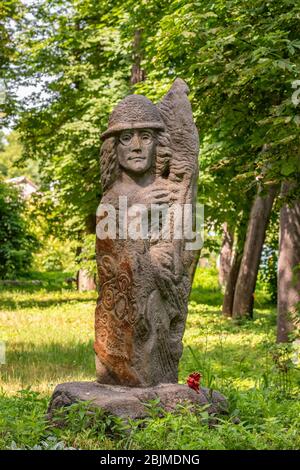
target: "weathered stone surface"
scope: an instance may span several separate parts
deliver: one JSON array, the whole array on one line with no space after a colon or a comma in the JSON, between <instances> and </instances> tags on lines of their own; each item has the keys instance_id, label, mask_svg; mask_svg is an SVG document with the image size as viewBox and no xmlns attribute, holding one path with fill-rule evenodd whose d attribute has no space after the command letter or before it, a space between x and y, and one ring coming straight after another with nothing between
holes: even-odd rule
<instances>
[{"instance_id":1,"label":"weathered stone surface","mask_svg":"<svg viewBox=\"0 0 300 470\"><path fill-rule=\"evenodd\" d=\"M227 409L227 401L220 393L203 388L201 388L199 394L187 386L178 384L162 384L157 386L146 388L127 387L106 385L95 382L68 382L70 383L59 384L55 389L49 407L48 411L50 419L54 410L66 406L82 401L91 401L93 406L102 408L110 414L125 418L129 418L136 419L146 417L148 413L144 403L150 400L160 398L159 406L168 411L173 411L177 404L191 403L198 405L205 405L210 404L207 410L210 414L215 413L224 413Z\"/></svg>"},{"instance_id":2,"label":"weathered stone surface","mask_svg":"<svg viewBox=\"0 0 300 470\"><path fill-rule=\"evenodd\" d=\"M96 373L98 383L147 387L163 383L178 383L178 365L182 352L182 338L184 333L192 276L198 251L185 249L187 238L179 239L175 237L174 220L171 221L170 238L156 237L151 227L145 238L134 239L121 236L122 229L118 223L115 237L97 238L96 246L98 275L100 286L95 318L95 333ZM190 102L187 97L188 87L182 79L177 79L171 89L159 104L155 105L144 96L132 95L118 103L110 118L108 129L101 135L104 141L101 150L101 180L103 192L102 205L109 204L120 214L121 210L120 197L125 198L128 210L127 214L130 220L130 210L142 204L145 209L144 216L150 218L152 205L168 207L169 213L179 205L183 210L188 204L195 210L198 170L199 138L193 119ZM98 211L97 228L101 225L106 216Z\"/></svg>"},{"instance_id":3,"label":"weathered stone surface","mask_svg":"<svg viewBox=\"0 0 300 470\"><path fill-rule=\"evenodd\" d=\"M110 118L108 128L102 135L103 142L101 150L101 182L103 197L97 211L97 226L96 255L99 285L99 294L95 315L95 345L97 382L74 382L57 385L49 407L49 417L55 409L83 401L89 401L109 413L126 418L140 418L148 415L144 402L159 398L160 406L168 411L173 411L180 402L208 406L208 413L222 413L228 407L225 398L217 392L201 388L199 393L185 385L178 385L178 365L182 352L182 342L185 326L189 293L200 246L195 243L195 216L198 170L199 137L193 118L190 102L187 97L188 88L183 80L177 79L162 101L157 106L144 96L134 95L128 96L117 105ZM193 215L187 223L187 207ZM158 216L154 222L153 215Z\"/></svg>"}]
</instances>

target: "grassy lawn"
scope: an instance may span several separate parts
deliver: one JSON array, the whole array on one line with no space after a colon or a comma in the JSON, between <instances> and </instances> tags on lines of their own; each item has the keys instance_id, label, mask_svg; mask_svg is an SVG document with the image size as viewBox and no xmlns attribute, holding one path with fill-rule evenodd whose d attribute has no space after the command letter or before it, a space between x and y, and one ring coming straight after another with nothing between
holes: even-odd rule
<instances>
[{"instance_id":1,"label":"grassy lawn","mask_svg":"<svg viewBox=\"0 0 300 470\"><path fill-rule=\"evenodd\" d=\"M184 383L188 374L196 370L203 374L203 385L218 389L230 399L230 416L219 420L215 426L211 426L203 409L196 416L187 408L180 409L177 414L158 417L159 404L153 403L149 408L149 418L139 423L123 423L119 420L100 415L90 423L80 404L70 413L67 428L57 429L49 426L44 418L50 396L56 384L67 381L94 380L93 321L96 293L78 293L63 282L65 276L44 275L42 285L20 287L0 286L0 341L6 342L6 365L0 365L0 448L57 448L72 447L86 449L300 449L300 437L299 368L290 360L291 354L275 347L276 316L274 307L270 305L262 289L257 293L254 320L237 323L220 315L222 295L218 287L216 271L199 269L196 276L190 302L189 313L184 341L184 351L180 366L179 382Z\"/></svg>"}]
</instances>

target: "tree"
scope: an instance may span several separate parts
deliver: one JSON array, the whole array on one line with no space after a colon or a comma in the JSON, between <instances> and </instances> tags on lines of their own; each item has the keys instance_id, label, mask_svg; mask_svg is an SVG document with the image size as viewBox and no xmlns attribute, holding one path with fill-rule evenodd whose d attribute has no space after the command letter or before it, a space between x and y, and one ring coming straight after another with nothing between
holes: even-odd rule
<instances>
[{"instance_id":1,"label":"tree","mask_svg":"<svg viewBox=\"0 0 300 470\"><path fill-rule=\"evenodd\" d=\"M232 310L232 316L237 317L246 316L253 317L254 294L262 250L266 232L270 217L274 199L277 191L277 187L272 185L265 196L260 189L253 203L250 214L244 248L235 288L234 298Z\"/></svg>"},{"instance_id":2,"label":"tree","mask_svg":"<svg viewBox=\"0 0 300 470\"><path fill-rule=\"evenodd\" d=\"M222 244L220 252L219 265L219 282L220 286L226 286L231 266L233 248L234 236L234 231L228 227L228 225L225 221L222 226L223 233L222 240Z\"/></svg>"},{"instance_id":3,"label":"tree","mask_svg":"<svg viewBox=\"0 0 300 470\"><path fill-rule=\"evenodd\" d=\"M229 272L223 300L222 311L223 315L228 316L232 316L233 306L235 294L236 283L238 276L242 258L244 246L246 235L246 231L247 223L249 219L249 213L247 209L245 209L242 214L236 228L235 239L236 237L236 244L233 258Z\"/></svg>"},{"instance_id":4,"label":"tree","mask_svg":"<svg viewBox=\"0 0 300 470\"><path fill-rule=\"evenodd\" d=\"M15 110L13 97L6 93L6 81L14 76L14 71L11 65L16 52L16 43L14 39L14 32L16 24L20 19L22 14L22 5L20 0L2 0L0 6L0 121L1 125L7 122L10 116Z\"/></svg>"},{"instance_id":5,"label":"tree","mask_svg":"<svg viewBox=\"0 0 300 470\"><path fill-rule=\"evenodd\" d=\"M265 3L260 0L246 1L220 1L184 2L172 1L167 13L144 33L148 40L145 47L148 53L147 60L152 66L147 75L147 81L138 88L146 92L156 86L160 93L163 84L177 76L185 78L191 86L196 119L200 131L202 151L201 169L204 188L202 195L206 205L206 222L220 228L222 223L240 224L241 214L250 207L257 178L265 185L280 184L286 177L298 174L300 166L299 154L300 136L298 128L300 120L292 100L293 83L300 76L299 43L300 26L296 19L300 12L300 5L287 0ZM224 301L223 310L230 315L235 284L243 250L243 236L240 235ZM254 288L257 268L253 267L250 291ZM257 249L255 266L259 257L259 249ZM140 10L149 8L141 5ZM229 210L235 206L236 211Z\"/></svg>"},{"instance_id":6,"label":"tree","mask_svg":"<svg viewBox=\"0 0 300 470\"><path fill-rule=\"evenodd\" d=\"M280 199L278 196L274 205L270 220L262 253L258 276L260 281L264 284L272 302L277 303L277 291L278 277L277 273L278 267L279 238L279 207Z\"/></svg>"},{"instance_id":7,"label":"tree","mask_svg":"<svg viewBox=\"0 0 300 470\"><path fill-rule=\"evenodd\" d=\"M23 160L34 159L39 160L43 192L56 200L57 208L63 216L67 229L64 234L76 238L92 226L101 194L99 167L100 132L106 128L108 116L115 103L127 94L130 86L130 46L121 42L119 23L126 15L119 7L121 2L104 1L95 5L94 0L86 0L79 2L71 0L64 2L57 0L51 2L45 1L35 4L28 4L27 9L33 17L29 25L24 23L20 36L18 66L21 79L27 83L38 88L39 92L30 96L30 108L24 98L20 103L18 127L24 147Z\"/></svg>"},{"instance_id":8,"label":"tree","mask_svg":"<svg viewBox=\"0 0 300 470\"><path fill-rule=\"evenodd\" d=\"M132 84L144 76L140 66L141 55L140 50L141 33L135 22L128 21L133 2L104 1L95 8L94 0L85 0L79 3L71 0L63 4L58 0L51 2L45 1L26 7L33 17L30 25L24 23L20 38L19 48L20 52L18 65L21 79L42 90L37 94L32 94L30 105L24 99L20 104L20 116L18 127L24 145L23 160L37 159L40 164L44 206L55 206L49 218L57 235L60 221L61 231L59 236L76 238L83 246L86 242L86 234L95 231L95 212L101 196L99 165L100 133L107 127L107 118L115 103L132 91ZM55 204L50 203L54 198Z\"/></svg>"},{"instance_id":9,"label":"tree","mask_svg":"<svg viewBox=\"0 0 300 470\"><path fill-rule=\"evenodd\" d=\"M60 0L48 1L27 4L27 11L32 17L29 23L25 18L19 29L19 56L15 66L19 72L19 82L36 87L38 91L19 103L19 117L17 125L23 145L23 162L30 160L38 161L40 172L42 197L37 203L37 213L48 213L48 228L50 233L62 239L66 238L76 240L78 257L84 249L88 234L95 232L95 212L101 196L99 162L100 134L106 126L108 116L115 102L124 97L130 86L130 45L124 46L120 39L119 21L124 20L124 14L119 7L122 2L112 2L108 0L97 4L92 0L85 0L81 2L70 0L62 3ZM78 277L80 281L84 276L82 271Z\"/></svg>"},{"instance_id":10,"label":"tree","mask_svg":"<svg viewBox=\"0 0 300 470\"><path fill-rule=\"evenodd\" d=\"M286 200L281 209L280 216L280 244L278 266L278 309L277 332L277 342L286 342L291 340L291 334L299 330L300 320L300 204L299 199L289 201L285 199L295 191L295 182L285 182L282 187L282 197Z\"/></svg>"},{"instance_id":11,"label":"tree","mask_svg":"<svg viewBox=\"0 0 300 470\"><path fill-rule=\"evenodd\" d=\"M134 0L105 0L99 3L92 0L75 1L43 0L38 3L28 4L27 11L32 17L29 23L26 17L20 28L18 49L19 55L16 67L19 73L19 81L35 86L39 91L19 103L19 118L17 126L24 146L23 158L27 160L31 158L39 160L42 182L42 190L46 193L50 188L60 206L60 210L67 222L70 236L76 237L90 226L91 219L95 221L95 212L101 196L99 165L100 133L106 129L108 117L115 104L132 91L132 83L143 77L142 69L140 64L145 42L141 35L139 8ZM149 7L147 20L150 24L153 18L160 18L166 9L157 2Z\"/></svg>"}]
</instances>

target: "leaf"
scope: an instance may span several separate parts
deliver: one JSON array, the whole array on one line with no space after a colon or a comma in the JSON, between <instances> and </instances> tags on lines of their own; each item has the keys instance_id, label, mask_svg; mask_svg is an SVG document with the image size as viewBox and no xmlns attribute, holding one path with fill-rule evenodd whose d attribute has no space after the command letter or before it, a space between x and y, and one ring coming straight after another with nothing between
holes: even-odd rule
<instances>
[{"instance_id":1,"label":"leaf","mask_svg":"<svg viewBox=\"0 0 300 470\"><path fill-rule=\"evenodd\" d=\"M281 170L281 174L285 176L288 176L292 174L295 170L295 166L292 160L287 160L289 161L283 162Z\"/></svg>"}]
</instances>

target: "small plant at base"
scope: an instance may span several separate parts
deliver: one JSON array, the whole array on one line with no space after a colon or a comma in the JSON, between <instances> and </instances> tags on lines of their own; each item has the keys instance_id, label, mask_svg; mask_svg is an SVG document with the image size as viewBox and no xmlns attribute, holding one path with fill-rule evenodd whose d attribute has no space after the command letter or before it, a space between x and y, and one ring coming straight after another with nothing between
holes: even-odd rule
<instances>
[{"instance_id":1,"label":"small plant at base","mask_svg":"<svg viewBox=\"0 0 300 470\"><path fill-rule=\"evenodd\" d=\"M67 428L73 432L78 433L86 429L90 437L95 436L104 438L107 434L113 437L122 437L124 434L127 427L123 420L116 416L110 415L104 410L93 406L92 402L87 401L73 404L67 407L56 410L52 419L57 426Z\"/></svg>"},{"instance_id":2,"label":"small plant at base","mask_svg":"<svg viewBox=\"0 0 300 470\"><path fill-rule=\"evenodd\" d=\"M277 344L272 347L271 351L271 355L274 365L273 369L275 374L275 379L279 392L285 396L289 396L292 392L291 373L294 368L295 370L295 365L292 360L293 356L293 349L292 344L286 343L284 344Z\"/></svg>"},{"instance_id":3,"label":"small plant at base","mask_svg":"<svg viewBox=\"0 0 300 470\"><path fill-rule=\"evenodd\" d=\"M73 447L67 447L65 443L62 441L56 440L58 439L54 436L49 436L48 438L40 442L40 444L37 444L32 447L28 446L22 447L18 447L15 441L12 441L11 445L6 449L11 450L80 450Z\"/></svg>"},{"instance_id":4,"label":"small plant at base","mask_svg":"<svg viewBox=\"0 0 300 470\"><path fill-rule=\"evenodd\" d=\"M147 410L148 414L150 418L154 419L158 417L162 417L164 414L164 410L160 405L160 398L155 398L157 399L150 400L146 402L143 403L143 404Z\"/></svg>"}]
</instances>

